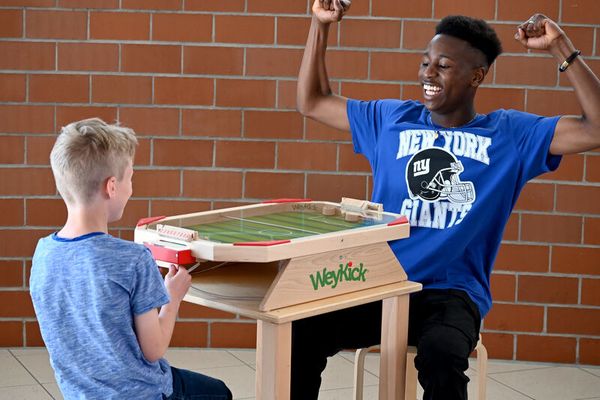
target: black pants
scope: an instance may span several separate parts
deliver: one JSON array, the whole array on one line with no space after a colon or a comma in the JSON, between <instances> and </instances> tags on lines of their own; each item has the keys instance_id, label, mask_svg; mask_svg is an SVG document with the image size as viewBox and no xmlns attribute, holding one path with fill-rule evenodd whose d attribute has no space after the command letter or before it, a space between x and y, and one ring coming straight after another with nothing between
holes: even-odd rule
<instances>
[{"instance_id":1,"label":"black pants","mask_svg":"<svg viewBox=\"0 0 600 400\"><path fill-rule=\"evenodd\" d=\"M410 304L408 343L417 347L417 355L415 359L419 382L425 390L423 400L467 400L467 384L470 380L464 373L468 367L468 357L475 347L478 340L481 318L476 305L464 291L430 289L411 295ZM380 343L382 302L375 302L364 305L317 316L293 322L292 335L291 400L317 400L321 379L320 375L326 366L327 358L342 350L366 347Z\"/></svg>"}]
</instances>

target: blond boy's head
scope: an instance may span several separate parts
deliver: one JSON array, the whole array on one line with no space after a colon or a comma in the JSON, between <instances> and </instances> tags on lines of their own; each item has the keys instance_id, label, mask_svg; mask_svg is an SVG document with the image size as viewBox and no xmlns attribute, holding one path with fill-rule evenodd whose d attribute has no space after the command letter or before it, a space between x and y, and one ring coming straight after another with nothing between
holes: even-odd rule
<instances>
[{"instance_id":1,"label":"blond boy's head","mask_svg":"<svg viewBox=\"0 0 600 400\"><path fill-rule=\"evenodd\" d=\"M62 128L50 155L51 166L59 193L68 204L77 204L84 205L89 204L100 191L108 178L113 177L120 181L123 177L125 170L134 157L137 140L133 130L115 125L110 125L97 118L93 118L72 123Z\"/></svg>"}]
</instances>

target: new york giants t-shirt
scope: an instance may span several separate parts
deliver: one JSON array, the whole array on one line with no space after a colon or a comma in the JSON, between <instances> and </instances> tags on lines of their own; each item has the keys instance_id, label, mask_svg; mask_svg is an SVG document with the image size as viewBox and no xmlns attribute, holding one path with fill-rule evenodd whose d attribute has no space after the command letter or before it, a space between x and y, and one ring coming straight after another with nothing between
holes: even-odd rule
<instances>
[{"instance_id":1,"label":"new york giants t-shirt","mask_svg":"<svg viewBox=\"0 0 600 400\"><path fill-rule=\"evenodd\" d=\"M101 233L92 233L72 239L65 239L53 234L39 241L34 255L30 281L30 291L42 335L50 356L50 362L54 370L57 383L65 399L162 399L162 394L168 395L172 394L172 377L170 367L164 358L154 363L147 361L144 357L135 333L133 317L168 303L169 299L163 280L149 251L140 245Z\"/></svg>"},{"instance_id":2,"label":"new york giants t-shirt","mask_svg":"<svg viewBox=\"0 0 600 400\"><path fill-rule=\"evenodd\" d=\"M478 115L466 125L455 128L443 128L432 123L429 111L420 102L395 100L360 101L348 99L347 108L355 152L363 154L368 160L373 172L372 201L383 204L384 210L407 215L411 226L410 238L391 242L391 247L411 280L423 283L425 288L459 289L466 291L478 306L482 317L486 315L491 306L490 277L492 266L502 238L503 231L520 192L527 181L543 173L557 168L561 157L548 154L558 117L548 118L513 110L499 110L486 115Z\"/></svg>"}]
</instances>

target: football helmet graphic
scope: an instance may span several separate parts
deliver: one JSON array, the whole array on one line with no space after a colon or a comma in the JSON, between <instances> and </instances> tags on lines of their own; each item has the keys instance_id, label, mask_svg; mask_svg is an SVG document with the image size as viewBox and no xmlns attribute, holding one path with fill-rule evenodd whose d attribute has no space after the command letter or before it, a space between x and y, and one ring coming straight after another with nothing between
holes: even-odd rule
<instances>
[{"instance_id":1,"label":"football helmet graphic","mask_svg":"<svg viewBox=\"0 0 600 400\"><path fill-rule=\"evenodd\" d=\"M420 199L430 202L442 200L447 200L454 203L472 203L475 199L475 192L473 182L462 182L458 176L464 169L462 163L451 153L441 148L434 147L421 150L413 155L409 161L406 168L406 180L410 195L412 199Z\"/></svg>"}]
</instances>

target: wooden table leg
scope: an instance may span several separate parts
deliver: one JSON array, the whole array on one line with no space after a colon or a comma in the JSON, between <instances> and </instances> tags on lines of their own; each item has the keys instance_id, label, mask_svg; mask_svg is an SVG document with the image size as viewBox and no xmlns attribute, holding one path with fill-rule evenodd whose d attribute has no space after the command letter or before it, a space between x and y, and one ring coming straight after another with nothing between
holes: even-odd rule
<instances>
[{"instance_id":1,"label":"wooden table leg","mask_svg":"<svg viewBox=\"0 0 600 400\"><path fill-rule=\"evenodd\" d=\"M382 324L381 351L380 371L379 400L399 400L404 399L405 389L406 361L408 330L409 295L400 296L383 299Z\"/></svg>"},{"instance_id":2,"label":"wooden table leg","mask_svg":"<svg viewBox=\"0 0 600 400\"><path fill-rule=\"evenodd\" d=\"M267 400L286 400L290 399L291 359L291 323L275 324L259 320L258 319L257 324L256 378L256 399Z\"/></svg>"}]
</instances>

